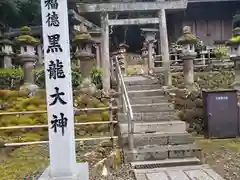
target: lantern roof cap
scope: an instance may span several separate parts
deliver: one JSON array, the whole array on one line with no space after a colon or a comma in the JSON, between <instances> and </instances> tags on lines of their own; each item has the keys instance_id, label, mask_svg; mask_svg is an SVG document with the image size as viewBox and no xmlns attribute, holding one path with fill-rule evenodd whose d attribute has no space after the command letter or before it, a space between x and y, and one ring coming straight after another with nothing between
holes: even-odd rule
<instances>
[{"instance_id":1,"label":"lantern roof cap","mask_svg":"<svg viewBox=\"0 0 240 180\"><path fill-rule=\"evenodd\" d=\"M83 24L81 24L80 27L79 31L77 31L75 36L73 40L74 43L84 43L82 42L89 43L94 43L94 41L91 36L87 29L87 27Z\"/></svg>"},{"instance_id":2,"label":"lantern roof cap","mask_svg":"<svg viewBox=\"0 0 240 180\"><path fill-rule=\"evenodd\" d=\"M233 34L232 38L227 41L226 40L226 45L229 46L235 46L240 45L240 27L235 28L233 30Z\"/></svg>"},{"instance_id":3,"label":"lantern roof cap","mask_svg":"<svg viewBox=\"0 0 240 180\"><path fill-rule=\"evenodd\" d=\"M122 47L129 48L129 46L127 44L123 42L124 43L120 43L118 47L121 48Z\"/></svg>"},{"instance_id":4,"label":"lantern roof cap","mask_svg":"<svg viewBox=\"0 0 240 180\"><path fill-rule=\"evenodd\" d=\"M27 26L23 26L20 31L20 37L19 35L16 39L16 42L20 44L33 45L34 45L34 46L39 44L40 42L40 40L32 36L31 35L31 28L30 28Z\"/></svg>"},{"instance_id":5,"label":"lantern roof cap","mask_svg":"<svg viewBox=\"0 0 240 180\"><path fill-rule=\"evenodd\" d=\"M198 42L198 38L191 32L191 28L189 26L185 26L183 29L183 34L179 39L178 37L177 44L183 45L184 44L196 44Z\"/></svg>"}]
</instances>

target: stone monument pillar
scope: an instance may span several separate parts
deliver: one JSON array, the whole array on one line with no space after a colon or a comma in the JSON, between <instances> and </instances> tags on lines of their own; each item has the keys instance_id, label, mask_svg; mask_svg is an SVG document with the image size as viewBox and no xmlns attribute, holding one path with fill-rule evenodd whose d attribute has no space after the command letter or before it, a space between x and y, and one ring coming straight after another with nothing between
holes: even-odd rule
<instances>
[{"instance_id":1,"label":"stone monument pillar","mask_svg":"<svg viewBox=\"0 0 240 180\"><path fill-rule=\"evenodd\" d=\"M38 87L35 83L34 78L35 74L34 73L34 64L38 58L35 51L35 47L39 44L39 40L31 36L31 29L28 27L25 26L21 28L21 32L20 36L16 39L20 46L20 53L18 56L18 57L20 61L23 65L24 75L24 82L23 86L20 87L20 90L25 90L34 91L38 89Z\"/></svg>"},{"instance_id":2,"label":"stone monument pillar","mask_svg":"<svg viewBox=\"0 0 240 180\"><path fill-rule=\"evenodd\" d=\"M183 29L183 35L177 40L177 44L182 45L182 50L181 57L183 61L184 80L185 85L193 85L194 81L194 68L193 59L196 58L197 53L195 51L195 46L197 42L197 40L196 36L191 33L191 30L189 26L185 26Z\"/></svg>"},{"instance_id":3,"label":"stone monument pillar","mask_svg":"<svg viewBox=\"0 0 240 180\"><path fill-rule=\"evenodd\" d=\"M80 61L80 67L83 78L89 76L90 70L91 72L92 67L96 65L96 63L94 60L94 55L92 52L92 50L94 42L86 27L85 28L84 24L81 24L80 27L80 31L76 33L76 35L73 41L73 43L75 43L77 47L76 48L75 56L77 57L78 61Z\"/></svg>"}]
</instances>

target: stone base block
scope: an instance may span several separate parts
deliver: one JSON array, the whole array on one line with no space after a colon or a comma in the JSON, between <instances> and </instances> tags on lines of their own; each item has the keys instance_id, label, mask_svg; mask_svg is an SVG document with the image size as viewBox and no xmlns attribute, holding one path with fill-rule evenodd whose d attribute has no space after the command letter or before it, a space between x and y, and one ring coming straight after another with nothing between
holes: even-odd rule
<instances>
[{"instance_id":1,"label":"stone base block","mask_svg":"<svg viewBox=\"0 0 240 180\"><path fill-rule=\"evenodd\" d=\"M70 177L68 176L50 177L49 174L50 176L50 168L48 167L43 173L38 180L89 180L89 172L88 163L78 163L80 164L76 164L76 168L75 173L74 175Z\"/></svg>"}]
</instances>

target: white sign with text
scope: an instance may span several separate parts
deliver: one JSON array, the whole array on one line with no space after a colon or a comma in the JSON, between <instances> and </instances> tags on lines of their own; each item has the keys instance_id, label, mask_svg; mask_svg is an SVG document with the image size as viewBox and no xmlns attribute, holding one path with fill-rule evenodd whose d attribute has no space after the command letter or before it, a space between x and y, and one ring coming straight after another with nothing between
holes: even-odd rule
<instances>
[{"instance_id":1,"label":"white sign with text","mask_svg":"<svg viewBox=\"0 0 240 180\"><path fill-rule=\"evenodd\" d=\"M70 56L69 31L68 19L67 0L41 0L42 14L42 21L44 49L45 78L46 86L48 121L50 162L50 166L48 174L50 178L57 178L61 179L73 177L73 175L77 179L77 168L75 147L74 126L73 101L72 90L71 65Z\"/></svg>"}]
</instances>

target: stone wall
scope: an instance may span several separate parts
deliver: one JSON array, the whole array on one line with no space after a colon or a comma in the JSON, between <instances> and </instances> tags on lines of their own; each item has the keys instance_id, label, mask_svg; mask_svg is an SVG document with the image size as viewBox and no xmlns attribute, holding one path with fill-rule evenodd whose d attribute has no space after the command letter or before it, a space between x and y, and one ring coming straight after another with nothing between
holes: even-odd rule
<instances>
[{"instance_id":1,"label":"stone wall","mask_svg":"<svg viewBox=\"0 0 240 180\"><path fill-rule=\"evenodd\" d=\"M178 73L173 75L173 84L176 88L169 90L168 93L171 97L176 109L177 109L178 113L180 119L187 122L188 126L188 132L194 132L201 133L203 129L203 106L202 89L226 89L231 88L235 78L235 74L234 71L223 71L219 72L213 71L215 72L204 73L206 72L200 73L195 73L195 82L194 86L190 89L184 88L183 81L183 77L182 73Z\"/></svg>"}]
</instances>

